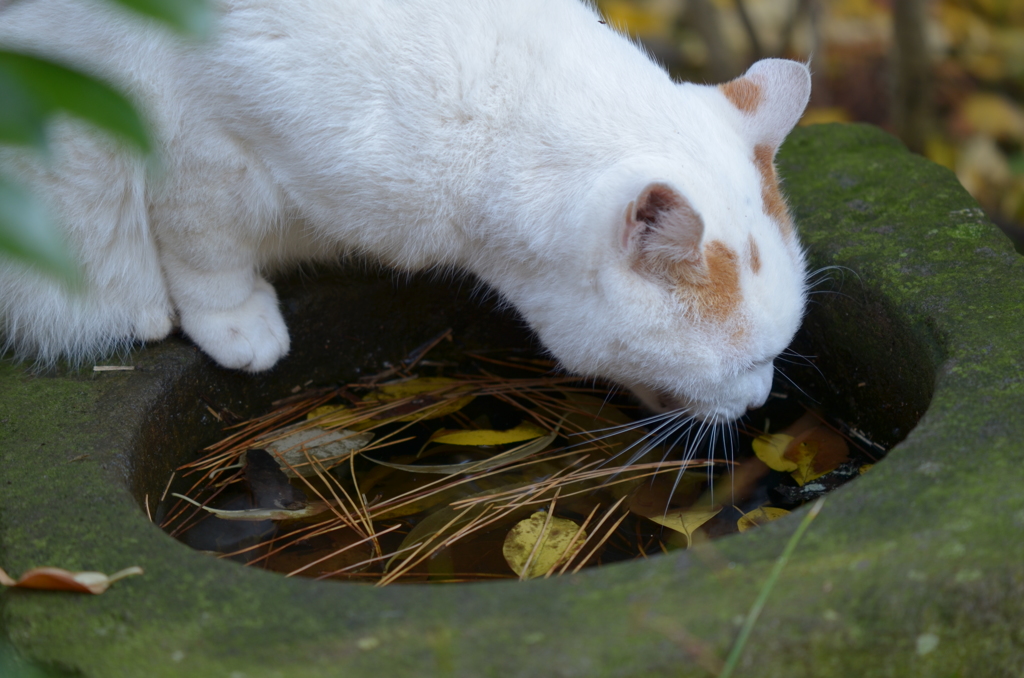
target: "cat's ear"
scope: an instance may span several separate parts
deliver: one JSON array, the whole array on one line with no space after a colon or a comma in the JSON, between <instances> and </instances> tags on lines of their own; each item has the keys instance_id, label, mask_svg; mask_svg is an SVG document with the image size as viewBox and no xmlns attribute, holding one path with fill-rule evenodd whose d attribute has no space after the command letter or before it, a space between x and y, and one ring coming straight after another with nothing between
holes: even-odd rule
<instances>
[{"instance_id":1,"label":"cat's ear","mask_svg":"<svg viewBox=\"0 0 1024 678\"><path fill-rule=\"evenodd\" d=\"M729 102L743 113L743 132L753 146L769 146L774 153L801 117L809 99L811 88L811 79L808 67L803 63L781 59L764 59L753 64L743 76L718 86Z\"/></svg>"},{"instance_id":2,"label":"cat's ear","mask_svg":"<svg viewBox=\"0 0 1024 678\"><path fill-rule=\"evenodd\" d=\"M681 263L699 261L701 241L704 233L704 225L700 216L685 197L672 186L661 182L653 182L648 184L628 206L626 211L622 243L634 265L649 271L668 271Z\"/></svg>"}]
</instances>

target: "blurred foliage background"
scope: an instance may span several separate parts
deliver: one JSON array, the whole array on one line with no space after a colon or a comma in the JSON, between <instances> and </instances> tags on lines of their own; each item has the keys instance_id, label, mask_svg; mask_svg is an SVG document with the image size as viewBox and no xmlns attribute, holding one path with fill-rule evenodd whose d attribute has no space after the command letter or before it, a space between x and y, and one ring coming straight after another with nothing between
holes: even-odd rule
<instances>
[{"instance_id":1,"label":"blurred foliage background","mask_svg":"<svg viewBox=\"0 0 1024 678\"><path fill-rule=\"evenodd\" d=\"M860 121L879 125L900 137L908 147L955 171L961 183L1024 253L1024 0L597 0L609 22L637 37L676 76L687 80L718 82L737 76L758 58L777 56L810 61L814 80L810 106L801 124Z\"/></svg>"},{"instance_id":2,"label":"blurred foliage background","mask_svg":"<svg viewBox=\"0 0 1024 678\"><path fill-rule=\"evenodd\" d=\"M77 117L108 133L112 138L151 159L152 146L145 122L128 99L93 74L81 71L73 64L62 64L38 55L0 48L0 147L27 147L35 150L44 161L49 159L48 128L53 120L66 116ZM0 175L0 257L20 261L75 288L81 284L81 273L54 220L42 200L20 184L17 177ZM154 21L188 39L201 39L211 33L214 18L213 7L205 0L111 0L149 21ZM15 0L0 0L0 23L5 13Z\"/></svg>"}]
</instances>

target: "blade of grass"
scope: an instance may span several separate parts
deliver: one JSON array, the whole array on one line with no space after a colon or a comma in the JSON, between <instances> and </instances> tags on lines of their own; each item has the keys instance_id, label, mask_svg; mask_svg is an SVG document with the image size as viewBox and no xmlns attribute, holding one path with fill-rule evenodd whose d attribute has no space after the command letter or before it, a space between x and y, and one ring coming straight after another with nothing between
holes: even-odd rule
<instances>
[{"instance_id":1,"label":"blade of grass","mask_svg":"<svg viewBox=\"0 0 1024 678\"><path fill-rule=\"evenodd\" d=\"M778 558L768 578L762 586L760 593L749 611L721 672L717 678L728 678L732 676L755 624L763 608L781 573L805 532L821 510L825 502L825 497L823 496L816 500L809 511L788 541L782 553Z\"/></svg>"}]
</instances>

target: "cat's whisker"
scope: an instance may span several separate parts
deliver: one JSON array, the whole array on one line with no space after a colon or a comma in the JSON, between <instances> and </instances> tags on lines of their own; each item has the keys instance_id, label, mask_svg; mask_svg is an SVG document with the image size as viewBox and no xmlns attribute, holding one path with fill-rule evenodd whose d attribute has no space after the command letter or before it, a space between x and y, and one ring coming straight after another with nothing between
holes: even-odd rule
<instances>
[{"instance_id":1,"label":"cat's whisker","mask_svg":"<svg viewBox=\"0 0 1024 678\"><path fill-rule=\"evenodd\" d=\"M811 396L783 371L776 367L775 371L795 388L806 398L815 404L819 404L818 400Z\"/></svg>"},{"instance_id":2,"label":"cat's whisker","mask_svg":"<svg viewBox=\"0 0 1024 678\"><path fill-rule=\"evenodd\" d=\"M594 433L603 433L608 432L608 434L595 439L601 439L640 428L656 421L675 418L679 416L679 411L672 411L649 416L632 422L581 432L568 434L571 436L590 435Z\"/></svg>"},{"instance_id":3,"label":"cat's whisker","mask_svg":"<svg viewBox=\"0 0 1024 678\"><path fill-rule=\"evenodd\" d=\"M805 356L789 349L786 349L776 359L789 364L797 365L804 364L814 369L824 380L824 374L815 362L813 360L818 356ZM788 359L788 357L792 357L797 358L800 362Z\"/></svg>"},{"instance_id":4,"label":"cat's whisker","mask_svg":"<svg viewBox=\"0 0 1024 678\"><path fill-rule=\"evenodd\" d=\"M621 465L622 470L626 470L651 450L655 448L682 428L686 427L688 431L693 424L695 418L682 412L672 412L675 416L672 420L664 421L654 430L649 432L597 466L603 466L619 458L624 454L634 451L627 461ZM669 446L666 451L666 455L672 450L674 446ZM620 474L616 473L612 478L613 479Z\"/></svg>"}]
</instances>

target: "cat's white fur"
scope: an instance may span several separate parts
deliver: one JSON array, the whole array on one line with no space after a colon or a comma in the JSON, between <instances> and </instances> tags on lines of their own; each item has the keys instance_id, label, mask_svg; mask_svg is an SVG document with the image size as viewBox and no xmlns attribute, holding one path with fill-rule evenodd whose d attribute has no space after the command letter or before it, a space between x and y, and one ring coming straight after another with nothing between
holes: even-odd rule
<instances>
[{"instance_id":1,"label":"cat's white fur","mask_svg":"<svg viewBox=\"0 0 1024 678\"><path fill-rule=\"evenodd\" d=\"M774 152L804 110L810 79L804 65L775 59L757 63L745 77L756 84L755 106L744 108L717 87L677 83L579 0L223 0L216 38L191 45L118 10L85 0L22 0L0 12L0 44L53 57L99 74L128 93L151 120L162 165L158 172L83 123L65 119L52 127L52 156L47 163L26 151L0 148L0 171L25 183L53 205L91 283L87 296L69 296L56 284L16 264L0 264L0 317L8 346L42 361L104 353L133 340L159 340L177 323L204 351L225 367L265 371L289 351L289 339L273 289L262 276L291 264L357 253L403 270L448 267L470 270L515 305L562 365L573 372L616 380L663 407L684 406L703 419L728 420L766 399L775 359L796 332L805 303L803 251L764 197L774 174L753 161L756 146ZM740 298L727 303L700 297L719 287L708 244L730 253Z\"/></svg>"}]
</instances>

